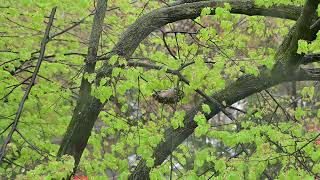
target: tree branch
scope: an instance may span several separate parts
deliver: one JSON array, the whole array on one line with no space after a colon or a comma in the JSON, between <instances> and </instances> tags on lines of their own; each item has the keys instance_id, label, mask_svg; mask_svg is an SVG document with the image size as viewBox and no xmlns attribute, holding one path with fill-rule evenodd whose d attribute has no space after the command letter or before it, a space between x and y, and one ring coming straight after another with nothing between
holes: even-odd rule
<instances>
[{"instance_id":1,"label":"tree branch","mask_svg":"<svg viewBox=\"0 0 320 180\"><path fill-rule=\"evenodd\" d=\"M130 57L136 48L140 43L144 39L152 32L169 23L175 22L180 20L189 19L193 19L199 16L203 8L210 7L214 9L218 7L224 6L224 3L229 3L232 8L230 12L236 14L242 14L252 16L257 15L275 17L287 19L297 20L301 12L301 8L294 6L275 6L268 8L263 7L259 7L255 4L253 0L247 0L243 1L235 0L227 0L223 1L213 0L204 1L182 4L178 5L169 7L161 8L153 11L145 15L140 18L126 30L114 48L113 52L119 55L126 57Z\"/></svg>"},{"instance_id":2,"label":"tree branch","mask_svg":"<svg viewBox=\"0 0 320 180\"><path fill-rule=\"evenodd\" d=\"M5 155L6 148L8 144L11 140L14 132L17 131L17 128L21 114L23 110L24 104L28 97L29 93L30 93L36 79L38 73L45 54L46 43L47 44L48 43L49 35L53 21L56 12L56 8L58 7L54 7L51 12L49 19L49 21L46 28L44 36L41 43L40 53L38 61L32 76L31 80L21 101L15 117L14 122L11 126L12 127L0 151L0 165Z\"/></svg>"},{"instance_id":3,"label":"tree branch","mask_svg":"<svg viewBox=\"0 0 320 180\"><path fill-rule=\"evenodd\" d=\"M298 48L298 41L301 39L307 39L311 37L314 37L315 33L318 33L314 30L311 30L310 27L312 24L313 19L315 18L315 14L319 1L320 0L307 0L304 7L302 12L295 25L293 26L281 45L278 52L277 51L278 62L278 66L284 66L281 68L286 68L290 66L294 69L298 67L301 63L302 58L304 54L298 54L296 53Z\"/></svg>"},{"instance_id":4,"label":"tree branch","mask_svg":"<svg viewBox=\"0 0 320 180\"><path fill-rule=\"evenodd\" d=\"M295 80L296 78L299 81L320 81L320 68L316 68L306 69L301 68L297 73Z\"/></svg>"},{"instance_id":5,"label":"tree branch","mask_svg":"<svg viewBox=\"0 0 320 180\"><path fill-rule=\"evenodd\" d=\"M307 64L315 62L320 62L320 54L311 54L309 55L305 55L302 60L301 63L302 64Z\"/></svg>"}]
</instances>

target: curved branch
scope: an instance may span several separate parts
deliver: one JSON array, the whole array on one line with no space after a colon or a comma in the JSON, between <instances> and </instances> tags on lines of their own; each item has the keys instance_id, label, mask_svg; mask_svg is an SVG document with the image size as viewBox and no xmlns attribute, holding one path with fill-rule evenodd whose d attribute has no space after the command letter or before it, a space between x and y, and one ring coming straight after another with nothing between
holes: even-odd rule
<instances>
[{"instance_id":1,"label":"curved branch","mask_svg":"<svg viewBox=\"0 0 320 180\"><path fill-rule=\"evenodd\" d=\"M268 71L261 73L261 76L257 77L251 76L247 76L239 79L223 90L211 96L221 102L225 101L228 107L242 99L266 89L284 82L297 81L301 81L320 80L320 69L312 70L303 70L299 71L295 74L288 76L284 77L281 72L275 72L272 74ZM155 162L154 167L155 167L161 164L175 148L179 146L187 137L193 133L197 125L193 118L199 112L201 112L207 117L205 118L210 119L221 111L218 104L213 104L211 101L205 100L186 113L184 120L184 127L176 129L170 128L166 130L165 139L155 148L153 156L155 158ZM149 173L151 169L146 166L146 160L141 160L135 170L131 175L129 179L149 179ZM201 106L203 104L209 104L211 111L210 115L203 112Z\"/></svg>"},{"instance_id":2,"label":"curved branch","mask_svg":"<svg viewBox=\"0 0 320 180\"><path fill-rule=\"evenodd\" d=\"M157 9L143 16L137 20L125 31L113 49L114 50L105 57L98 58L106 62L101 69L97 71L97 78L100 78L109 74L110 74L111 70L107 63L110 58L115 54L125 57L129 59L140 43L152 32L158 29L167 24L181 20L188 19L193 19L199 16L203 8L208 7L214 9L218 7L224 6L225 3L229 3L231 7L231 13L248 15L251 16L267 16L281 18L286 19L297 20L301 14L302 8L295 6L281 6L283 5L269 7L271 8L260 7L255 4L253 0L241 0L243 1L235 0L211 0L188 3L184 2L191 2L188 0L182 0L173 6ZM178 4L180 3L186 3L184 4Z\"/></svg>"},{"instance_id":3,"label":"curved branch","mask_svg":"<svg viewBox=\"0 0 320 180\"><path fill-rule=\"evenodd\" d=\"M193 19L199 16L203 8L208 7L215 8L224 6L225 3L229 3L231 7L231 13L248 15L251 16L257 15L274 17L295 20L299 18L301 11L301 7L293 6L275 6L268 8L256 6L253 0L223 0L225 1L217 0L207 0L198 2L188 3L162 8L155 10L145 15L140 18L126 30L121 38L114 48L113 52L119 55L126 57L130 57L142 40L146 38L150 33L169 23L175 22L180 20L189 19Z\"/></svg>"}]
</instances>

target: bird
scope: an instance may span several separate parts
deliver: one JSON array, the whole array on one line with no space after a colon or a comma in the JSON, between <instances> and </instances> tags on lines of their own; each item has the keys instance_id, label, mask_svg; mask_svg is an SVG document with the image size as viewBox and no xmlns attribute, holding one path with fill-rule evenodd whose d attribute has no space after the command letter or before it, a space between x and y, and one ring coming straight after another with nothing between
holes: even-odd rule
<instances>
[{"instance_id":1,"label":"bird","mask_svg":"<svg viewBox=\"0 0 320 180\"><path fill-rule=\"evenodd\" d=\"M175 88L170 88L170 89L158 91L154 91L153 95L152 95L155 99L156 100L160 103L167 104L174 104L180 101L184 96L184 92L182 90Z\"/></svg>"}]
</instances>

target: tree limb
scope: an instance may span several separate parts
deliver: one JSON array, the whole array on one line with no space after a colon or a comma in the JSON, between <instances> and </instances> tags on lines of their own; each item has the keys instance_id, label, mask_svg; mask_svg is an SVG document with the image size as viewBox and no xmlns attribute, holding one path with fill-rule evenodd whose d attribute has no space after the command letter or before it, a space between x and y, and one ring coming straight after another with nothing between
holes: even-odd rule
<instances>
[{"instance_id":1,"label":"tree limb","mask_svg":"<svg viewBox=\"0 0 320 180\"><path fill-rule=\"evenodd\" d=\"M301 8L294 6L275 6L268 8L263 7L259 7L255 4L253 0L247 0L243 1L235 0L227 0L223 1L217 0L208 0L204 1L182 4L178 5L169 7L161 8L153 11L145 15L140 18L125 31L119 41L113 49L113 52L119 55L126 57L130 57L136 48L140 43L144 39L152 32L169 23L175 22L180 20L189 19L193 19L199 16L203 8L207 7L211 7L213 10L213 14L215 8L224 6L224 3L229 3L232 8L230 12L236 14L242 14L252 16L258 15L274 17L294 20L298 19L301 12Z\"/></svg>"},{"instance_id":2,"label":"tree limb","mask_svg":"<svg viewBox=\"0 0 320 180\"><path fill-rule=\"evenodd\" d=\"M315 62L320 62L320 54L311 54L309 55L305 55L302 60L301 63L302 64L307 64Z\"/></svg>"}]
</instances>

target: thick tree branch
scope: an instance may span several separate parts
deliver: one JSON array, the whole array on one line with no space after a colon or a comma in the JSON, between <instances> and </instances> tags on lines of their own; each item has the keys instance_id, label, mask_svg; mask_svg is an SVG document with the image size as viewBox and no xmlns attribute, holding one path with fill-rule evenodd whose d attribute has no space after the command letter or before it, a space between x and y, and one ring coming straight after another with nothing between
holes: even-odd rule
<instances>
[{"instance_id":1,"label":"thick tree branch","mask_svg":"<svg viewBox=\"0 0 320 180\"><path fill-rule=\"evenodd\" d=\"M141 42L152 32L169 23L175 22L180 20L189 19L193 19L199 16L202 9L206 7L210 7L213 9L224 6L224 3L229 3L232 8L230 12L237 14L242 14L252 16L257 15L274 17L294 20L298 19L301 13L301 7L293 6L275 6L268 8L263 7L259 7L255 4L253 0L245 0L241 1L237 0L227 0L223 1L217 0L208 0L206 1L200 1L189 3L182 4L176 3L176 5L169 7L161 8L153 11L145 15L140 18L127 29L123 34L119 41L115 46L112 51L112 53L110 53L105 57L101 57L98 59L102 59L106 62L102 68L98 72L98 78L110 75L111 70L107 63L110 58L115 54L125 57L129 59L130 57Z\"/></svg>"},{"instance_id":2,"label":"thick tree branch","mask_svg":"<svg viewBox=\"0 0 320 180\"><path fill-rule=\"evenodd\" d=\"M311 26L313 21L315 18L315 14L319 1L320 0L307 0L304 7L302 12L296 23L291 29L289 33L286 37L281 45L277 54L278 60L278 66L284 66L281 68L288 68L288 65L292 67L294 69L301 64L301 59L302 61L303 54L298 54L296 53L298 48L298 41L301 39L308 39L315 36L316 31L315 30L311 30L310 26Z\"/></svg>"},{"instance_id":3,"label":"thick tree branch","mask_svg":"<svg viewBox=\"0 0 320 180\"><path fill-rule=\"evenodd\" d=\"M301 68L297 73L296 77L295 79L299 81L320 81L320 70L319 68L303 69Z\"/></svg>"},{"instance_id":4,"label":"thick tree branch","mask_svg":"<svg viewBox=\"0 0 320 180\"><path fill-rule=\"evenodd\" d=\"M136 48L140 43L144 39L152 32L169 23L175 22L180 20L189 19L193 19L199 16L202 9L206 7L210 7L214 9L217 7L223 7L225 3L229 3L232 8L230 12L237 14L242 14L251 16L256 15L275 17L287 19L297 20L301 12L301 8L294 6L276 6L269 8L259 7L255 4L253 0L247 0L243 1L235 0L227 0L223 1L217 0L206 0L208 1L203 1L183 4L159 9L153 11L145 15L140 18L126 30L113 50L113 52L119 55L126 57L130 57Z\"/></svg>"},{"instance_id":5,"label":"thick tree branch","mask_svg":"<svg viewBox=\"0 0 320 180\"><path fill-rule=\"evenodd\" d=\"M262 75L258 77L250 76L242 77L223 90L217 93L212 96L220 102L225 101L228 107L229 106L244 98L281 83L286 82L295 81L299 81L320 80L320 69L315 70L308 70L308 74L299 71L295 74L286 77L282 76L282 72L275 72L272 74L268 71L260 73ZM174 149L184 141L188 136L192 134L197 125L193 118L198 112L202 112L208 120L220 112L219 104L214 104L209 101L205 100L201 102L191 110L187 112L184 121L184 127L175 130L172 128L167 129L166 132L164 141L159 144L155 149L153 155L155 159L155 166L161 165L162 163ZM146 166L145 160L141 160L133 173L131 174L130 179L140 179L143 177L145 177L141 179L149 179L149 173L151 169ZM210 106L211 111L210 115L203 112L201 106L204 103Z\"/></svg>"},{"instance_id":6,"label":"thick tree branch","mask_svg":"<svg viewBox=\"0 0 320 180\"><path fill-rule=\"evenodd\" d=\"M301 63L302 64L309 64L315 62L320 62L320 54L308 54L310 55L305 55L302 60Z\"/></svg>"}]
</instances>

